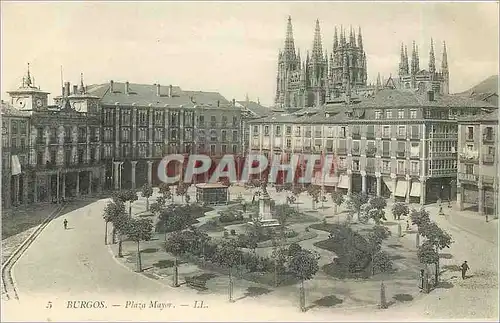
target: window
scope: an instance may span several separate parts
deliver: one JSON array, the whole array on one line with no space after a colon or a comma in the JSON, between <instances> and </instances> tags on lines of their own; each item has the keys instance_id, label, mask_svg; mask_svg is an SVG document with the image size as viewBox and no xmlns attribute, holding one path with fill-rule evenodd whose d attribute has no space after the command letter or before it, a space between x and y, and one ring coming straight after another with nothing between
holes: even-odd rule
<instances>
[{"instance_id":1,"label":"window","mask_svg":"<svg viewBox=\"0 0 500 323\"><path fill-rule=\"evenodd\" d=\"M8 147L8 136L4 135L2 137L2 147Z\"/></svg>"},{"instance_id":2,"label":"window","mask_svg":"<svg viewBox=\"0 0 500 323\"><path fill-rule=\"evenodd\" d=\"M381 119L382 114L381 111L377 110L375 112L375 119Z\"/></svg>"},{"instance_id":3,"label":"window","mask_svg":"<svg viewBox=\"0 0 500 323\"><path fill-rule=\"evenodd\" d=\"M473 140L474 138L474 128L472 127L468 127L467 132L467 140Z\"/></svg>"},{"instance_id":4,"label":"window","mask_svg":"<svg viewBox=\"0 0 500 323\"><path fill-rule=\"evenodd\" d=\"M155 111L154 114L154 121L155 125L161 126L163 123L163 113L160 111Z\"/></svg>"},{"instance_id":5,"label":"window","mask_svg":"<svg viewBox=\"0 0 500 323\"><path fill-rule=\"evenodd\" d=\"M64 142L68 143L72 142L72 128L70 127L65 127L65 133Z\"/></svg>"},{"instance_id":6,"label":"window","mask_svg":"<svg viewBox=\"0 0 500 323\"><path fill-rule=\"evenodd\" d=\"M112 155L112 147L108 145L105 145L104 148L104 152L105 158L110 158Z\"/></svg>"},{"instance_id":7,"label":"window","mask_svg":"<svg viewBox=\"0 0 500 323\"><path fill-rule=\"evenodd\" d=\"M154 155L157 157L161 157L163 153L162 144L155 144L154 147Z\"/></svg>"},{"instance_id":8,"label":"window","mask_svg":"<svg viewBox=\"0 0 500 323\"><path fill-rule=\"evenodd\" d=\"M163 139L163 129L161 128L155 128L154 137L156 142L157 141L162 141Z\"/></svg>"},{"instance_id":9,"label":"window","mask_svg":"<svg viewBox=\"0 0 500 323\"><path fill-rule=\"evenodd\" d=\"M100 129L96 127L95 129L94 127L94 141L98 142L100 139Z\"/></svg>"},{"instance_id":10,"label":"window","mask_svg":"<svg viewBox=\"0 0 500 323\"><path fill-rule=\"evenodd\" d=\"M138 149L138 153L139 157L145 158L147 155L147 146L143 144L141 145L139 145Z\"/></svg>"},{"instance_id":11,"label":"window","mask_svg":"<svg viewBox=\"0 0 500 323\"><path fill-rule=\"evenodd\" d=\"M37 164L40 165L45 165L45 156L44 152L40 151L37 154Z\"/></svg>"},{"instance_id":12,"label":"window","mask_svg":"<svg viewBox=\"0 0 500 323\"><path fill-rule=\"evenodd\" d=\"M401 137L406 137L406 126L398 126L398 136Z\"/></svg>"},{"instance_id":13,"label":"window","mask_svg":"<svg viewBox=\"0 0 500 323\"><path fill-rule=\"evenodd\" d=\"M332 138L334 133L333 131L333 127L330 126L326 128L326 137L331 138Z\"/></svg>"},{"instance_id":14,"label":"window","mask_svg":"<svg viewBox=\"0 0 500 323\"><path fill-rule=\"evenodd\" d=\"M69 165L73 162L72 159L72 153L71 149L66 149L65 152L65 162L68 166Z\"/></svg>"},{"instance_id":15,"label":"window","mask_svg":"<svg viewBox=\"0 0 500 323\"><path fill-rule=\"evenodd\" d=\"M12 135L17 135L18 131L18 125L17 121L13 120L11 122L11 128L12 132L11 130Z\"/></svg>"},{"instance_id":16,"label":"window","mask_svg":"<svg viewBox=\"0 0 500 323\"><path fill-rule=\"evenodd\" d=\"M215 127L213 128L217 127L217 123L216 116L211 116L211 127Z\"/></svg>"},{"instance_id":17,"label":"window","mask_svg":"<svg viewBox=\"0 0 500 323\"><path fill-rule=\"evenodd\" d=\"M38 129L37 127L37 140L38 144L43 144L45 142L44 137L44 129L43 127L39 127Z\"/></svg>"},{"instance_id":18,"label":"window","mask_svg":"<svg viewBox=\"0 0 500 323\"><path fill-rule=\"evenodd\" d=\"M184 131L184 140L188 141L192 141L193 139L193 129L191 128L185 128Z\"/></svg>"},{"instance_id":19,"label":"window","mask_svg":"<svg viewBox=\"0 0 500 323\"><path fill-rule=\"evenodd\" d=\"M258 136L259 134L259 126L255 125L253 127L253 131L252 131L254 136Z\"/></svg>"},{"instance_id":20,"label":"window","mask_svg":"<svg viewBox=\"0 0 500 323\"><path fill-rule=\"evenodd\" d=\"M232 145L232 153L235 154L237 153L238 149L238 145Z\"/></svg>"},{"instance_id":21,"label":"window","mask_svg":"<svg viewBox=\"0 0 500 323\"><path fill-rule=\"evenodd\" d=\"M138 113L138 122L136 122L140 125L146 125L148 124L147 115L147 111L144 110L140 110L136 113Z\"/></svg>"},{"instance_id":22,"label":"window","mask_svg":"<svg viewBox=\"0 0 500 323\"><path fill-rule=\"evenodd\" d=\"M352 127L352 136L355 137L359 137L360 135L360 127L357 125L356 125Z\"/></svg>"},{"instance_id":23,"label":"window","mask_svg":"<svg viewBox=\"0 0 500 323\"><path fill-rule=\"evenodd\" d=\"M122 110L122 122L121 120L122 125L129 126L130 124L131 119L130 116L130 110Z\"/></svg>"},{"instance_id":24,"label":"window","mask_svg":"<svg viewBox=\"0 0 500 323\"><path fill-rule=\"evenodd\" d=\"M17 147L17 139L16 137L12 137L11 140L11 148L16 149Z\"/></svg>"},{"instance_id":25,"label":"window","mask_svg":"<svg viewBox=\"0 0 500 323\"><path fill-rule=\"evenodd\" d=\"M187 127L192 127L193 123L193 113L191 112L185 112L184 117L184 125Z\"/></svg>"},{"instance_id":26,"label":"window","mask_svg":"<svg viewBox=\"0 0 500 323\"><path fill-rule=\"evenodd\" d=\"M216 145L212 144L211 146L210 144L210 153L211 155L215 155L216 153Z\"/></svg>"},{"instance_id":27,"label":"window","mask_svg":"<svg viewBox=\"0 0 500 323\"><path fill-rule=\"evenodd\" d=\"M286 135L291 135L292 131L292 127L290 126L286 126Z\"/></svg>"},{"instance_id":28,"label":"window","mask_svg":"<svg viewBox=\"0 0 500 323\"><path fill-rule=\"evenodd\" d=\"M374 125L368 125L366 131L366 137L369 138L373 138L375 137L374 130Z\"/></svg>"},{"instance_id":29,"label":"window","mask_svg":"<svg viewBox=\"0 0 500 323\"><path fill-rule=\"evenodd\" d=\"M223 144L222 146L221 144L221 150L222 154L226 154L227 152L227 145Z\"/></svg>"},{"instance_id":30,"label":"window","mask_svg":"<svg viewBox=\"0 0 500 323\"><path fill-rule=\"evenodd\" d=\"M488 149L488 155L494 155L495 153L495 147L489 146Z\"/></svg>"},{"instance_id":31,"label":"window","mask_svg":"<svg viewBox=\"0 0 500 323\"><path fill-rule=\"evenodd\" d=\"M264 136L269 136L269 126L267 125L265 126L264 127Z\"/></svg>"},{"instance_id":32,"label":"window","mask_svg":"<svg viewBox=\"0 0 500 323\"><path fill-rule=\"evenodd\" d=\"M410 118L412 119L416 119L417 117L417 111L413 109L411 110L410 111Z\"/></svg>"},{"instance_id":33,"label":"window","mask_svg":"<svg viewBox=\"0 0 500 323\"><path fill-rule=\"evenodd\" d=\"M21 134L23 135L27 133L27 123L24 121L20 121L19 127L20 133Z\"/></svg>"},{"instance_id":34,"label":"window","mask_svg":"<svg viewBox=\"0 0 500 323\"><path fill-rule=\"evenodd\" d=\"M125 141L130 141L130 130L128 128L124 128L123 130L122 128L122 140Z\"/></svg>"},{"instance_id":35,"label":"window","mask_svg":"<svg viewBox=\"0 0 500 323\"><path fill-rule=\"evenodd\" d=\"M301 128L300 126L296 126L295 131L295 136L301 136Z\"/></svg>"},{"instance_id":36,"label":"window","mask_svg":"<svg viewBox=\"0 0 500 323\"><path fill-rule=\"evenodd\" d=\"M360 146L360 142L358 141L353 141L352 154L359 154Z\"/></svg>"},{"instance_id":37,"label":"window","mask_svg":"<svg viewBox=\"0 0 500 323\"><path fill-rule=\"evenodd\" d=\"M239 124L238 118L237 116L233 116L232 119L233 120L232 123L234 127L237 127Z\"/></svg>"},{"instance_id":38,"label":"window","mask_svg":"<svg viewBox=\"0 0 500 323\"><path fill-rule=\"evenodd\" d=\"M386 118L388 119L392 119L392 110L387 110L386 113Z\"/></svg>"},{"instance_id":39,"label":"window","mask_svg":"<svg viewBox=\"0 0 500 323\"><path fill-rule=\"evenodd\" d=\"M404 117L404 109L399 109L398 112L398 119L403 119Z\"/></svg>"},{"instance_id":40,"label":"window","mask_svg":"<svg viewBox=\"0 0 500 323\"><path fill-rule=\"evenodd\" d=\"M204 127L205 125L205 120L203 115L200 115L198 118L198 124L200 127Z\"/></svg>"},{"instance_id":41,"label":"window","mask_svg":"<svg viewBox=\"0 0 500 323\"><path fill-rule=\"evenodd\" d=\"M383 137L385 138L389 138L390 136L390 126L383 126Z\"/></svg>"},{"instance_id":42,"label":"window","mask_svg":"<svg viewBox=\"0 0 500 323\"><path fill-rule=\"evenodd\" d=\"M411 172L415 174L415 173L419 173L419 163L417 162L411 162Z\"/></svg>"},{"instance_id":43,"label":"window","mask_svg":"<svg viewBox=\"0 0 500 323\"><path fill-rule=\"evenodd\" d=\"M346 136L346 127L341 127L340 130L340 134L338 135L342 138L345 138Z\"/></svg>"},{"instance_id":44,"label":"window","mask_svg":"<svg viewBox=\"0 0 500 323\"><path fill-rule=\"evenodd\" d=\"M226 127L227 125L227 116L222 116L222 127Z\"/></svg>"},{"instance_id":45,"label":"window","mask_svg":"<svg viewBox=\"0 0 500 323\"><path fill-rule=\"evenodd\" d=\"M233 142L237 142L238 140L238 131L234 130L232 133L232 140Z\"/></svg>"},{"instance_id":46,"label":"window","mask_svg":"<svg viewBox=\"0 0 500 323\"><path fill-rule=\"evenodd\" d=\"M398 161L397 166L398 173L404 173L405 171L405 162L403 161Z\"/></svg>"},{"instance_id":47,"label":"window","mask_svg":"<svg viewBox=\"0 0 500 323\"><path fill-rule=\"evenodd\" d=\"M411 150L410 148L411 157L418 157L420 154L419 143L411 143Z\"/></svg>"},{"instance_id":48,"label":"window","mask_svg":"<svg viewBox=\"0 0 500 323\"><path fill-rule=\"evenodd\" d=\"M110 129L105 129L104 132L104 141L111 141L112 139L112 130Z\"/></svg>"},{"instance_id":49,"label":"window","mask_svg":"<svg viewBox=\"0 0 500 323\"><path fill-rule=\"evenodd\" d=\"M215 130L211 130L210 133L210 140L214 142L217 141L217 132Z\"/></svg>"},{"instance_id":50,"label":"window","mask_svg":"<svg viewBox=\"0 0 500 323\"><path fill-rule=\"evenodd\" d=\"M382 167L383 171L389 172L390 170L390 162L385 160L382 163Z\"/></svg>"},{"instance_id":51,"label":"window","mask_svg":"<svg viewBox=\"0 0 500 323\"><path fill-rule=\"evenodd\" d=\"M171 129L170 134L170 140L175 140L173 141L179 140L178 135L177 129Z\"/></svg>"},{"instance_id":52,"label":"window","mask_svg":"<svg viewBox=\"0 0 500 323\"><path fill-rule=\"evenodd\" d=\"M138 141L147 141L147 136L146 129L144 128L140 128L138 132Z\"/></svg>"},{"instance_id":53,"label":"window","mask_svg":"<svg viewBox=\"0 0 500 323\"><path fill-rule=\"evenodd\" d=\"M467 174L474 174L474 169L472 164L467 164L465 165L466 173Z\"/></svg>"},{"instance_id":54,"label":"window","mask_svg":"<svg viewBox=\"0 0 500 323\"><path fill-rule=\"evenodd\" d=\"M170 117L170 125L173 126L177 126L179 123L179 113L177 112L171 112Z\"/></svg>"},{"instance_id":55,"label":"window","mask_svg":"<svg viewBox=\"0 0 500 323\"><path fill-rule=\"evenodd\" d=\"M222 130L221 133L221 140L222 142L226 142L227 140L227 135L226 130Z\"/></svg>"},{"instance_id":56,"label":"window","mask_svg":"<svg viewBox=\"0 0 500 323\"><path fill-rule=\"evenodd\" d=\"M352 169L356 171L359 170L359 160L353 160L352 165Z\"/></svg>"},{"instance_id":57,"label":"window","mask_svg":"<svg viewBox=\"0 0 500 323\"><path fill-rule=\"evenodd\" d=\"M282 132L281 131L281 127L280 125L276 125L275 128L275 136L280 137L281 137Z\"/></svg>"},{"instance_id":58,"label":"window","mask_svg":"<svg viewBox=\"0 0 500 323\"><path fill-rule=\"evenodd\" d=\"M286 148L291 148L292 144L292 142L291 138L286 138Z\"/></svg>"},{"instance_id":59,"label":"window","mask_svg":"<svg viewBox=\"0 0 500 323\"><path fill-rule=\"evenodd\" d=\"M55 150L51 150L50 153L50 163L52 164L56 164L57 156L57 151ZM83 157L82 160L83 162Z\"/></svg>"},{"instance_id":60,"label":"window","mask_svg":"<svg viewBox=\"0 0 500 323\"><path fill-rule=\"evenodd\" d=\"M484 139L488 141L492 141L493 139L493 128L491 127L487 127L485 130Z\"/></svg>"},{"instance_id":61,"label":"window","mask_svg":"<svg viewBox=\"0 0 500 323\"><path fill-rule=\"evenodd\" d=\"M50 128L50 142L53 143L57 143L58 136L57 135L57 128Z\"/></svg>"}]
</instances>

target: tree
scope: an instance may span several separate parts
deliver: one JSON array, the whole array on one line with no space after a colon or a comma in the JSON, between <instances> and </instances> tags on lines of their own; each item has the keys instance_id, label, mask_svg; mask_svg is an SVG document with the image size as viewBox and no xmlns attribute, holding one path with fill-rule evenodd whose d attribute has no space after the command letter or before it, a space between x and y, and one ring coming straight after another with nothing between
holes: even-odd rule
<instances>
[{"instance_id":1,"label":"tree","mask_svg":"<svg viewBox=\"0 0 500 323\"><path fill-rule=\"evenodd\" d=\"M317 256L308 250L303 249L298 252L290 259L289 264L289 269L293 274L297 278L301 281L300 290L300 307L302 311L305 311L305 300L304 281L312 279L319 269L318 261Z\"/></svg>"},{"instance_id":2,"label":"tree","mask_svg":"<svg viewBox=\"0 0 500 323\"><path fill-rule=\"evenodd\" d=\"M161 211L165 208L166 204L166 200L165 196L161 195L159 197L158 195L156 202L152 204L151 205L150 209L152 213L157 215L161 213Z\"/></svg>"},{"instance_id":3,"label":"tree","mask_svg":"<svg viewBox=\"0 0 500 323\"><path fill-rule=\"evenodd\" d=\"M238 248L234 240L224 240L218 247L214 258L215 262L221 266L228 269L229 283L229 301L233 302L232 296L233 292L232 269L235 266L239 264L242 254Z\"/></svg>"},{"instance_id":4,"label":"tree","mask_svg":"<svg viewBox=\"0 0 500 323\"><path fill-rule=\"evenodd\" d=\"M410 216L413 225L417 225L418 231L416 235L416 243L417 247L418 247L420 239L420 235L422 231L422 229L425 225L426 224L430 222L430 218L429 213L423 208L419 210L413 209Z\"/></svg>"},{"instance_id":5,"label":"tree","mask_svg":"<svg viewBox=\"0 0 500 323\"><path fill-rule=\"evenodd\" d=\"M272 241L273 243L273 249L271 254L271 258L274 259L275 275L275 287L279 287L279 275L285 271L285 265L287 258L287 250L283 245L283 239L278 238L274 237Z\"/></svg>"},{"instance_id":6,"label":"tree","mask_svg":"<svg viewBox=\"0 0 500 323\"><path fill-rule=\"evenodd\" d=\"M142 269L141 262L140 241L149 241L152 236L152 231L153 225L151 219L131 219L128 224L127 231L127 235L129 239L137 243L137 260L136 264L137 268L136 271L141 273Z\"/></svg>"},{"instance_id":7,"label":"tree","mask_svg":"<svg viewBox=\"0 0 500 323\"><path fill-rule=\"evenodd\" d=\"M123 210L123 212L121 212L113 219L113 223L114 229L118 234L119 238L118 251L118 257L123 257L122 252L123 235L127 234L128 226L131 219L129 215Z\"/></svg>"},{"instance_id":8,"label":"tree","mask_svg":"<svg viewBox=\"0 0 500 323\"><path fill-rule=\"evenodd\" d=\"M428 264L437 264L439 261L439 255L437 251L430 241L428 240L418 247L417 256L420 262L420 263L424 264L426 269L425 272L424 286L421 287L427 292L429 291L428 280L427 276L428 270Z\"/></svg>"},{"instance_id":9,"label":"tree","mask_svg":"<svg viewBox=\"0 0 500 323\"><path fill-rule=\"evenodd\" d=\"M142 192L141 190L142 196L146 198L146 211L149 211L149 199L153 194L153 189L151 185L149 184L144 184L143 188L142 186Z\"/></svg>"},{"instance_id":10,"label":"tree","mask_svg":"<svg viewBox=\"0 0 500 323\"><path fill-rule=\"evenodd\" d=\"M361 209L363 205L367 203L369 199L367 194L365 193L353 193L349 195L349 200L348 198L347 204L350 216L350 220L354 214L357 214L358 220L359 221L360 221L361 213Z\"/></svg>"},{"instance_id":11,"label":"tree","mask_svg":"<svg viewBox=\"0 0 500 323\"><path fill-rule=\"evenodd\" d=\"M316 209L316 205L319 201L319 197L321 193L321 190L319 186L315 185L309 185L307 192L310 196L312 200L312 208L315 209Z\"/></svg>"},{"instance_id":12,"label":"tree","mask_svg":"<svg viewBox=\"0 0 500 323\"><path fill-rule=\"evenodd\" d=\"M165 237L165 241L167 238L167 234L170 232L180 231L186 228L191 224L191 220L190 216L186 216L186 215L182 210L180 206L176 205L170 205L162 210L160 214L158 223L164 229Z\"/></svg>"},{"instance_id":13,"label":"tree","mask_svg":"<svg viewBox=\"0 0 500 323\"><path fill-rule=\"evenodd\" d=\"M129 202L129 216L131 216L132 208L132 204L133 202L138 200L138 197L136 191L132 189L124 191L122 191L117 194L116 199L125 203L125 202Z\"/></svg>"},{"instance_id":14,"label":"tree","mask_svg":"<svg viewBox=\"0 0 500 323\"><path fill-rule=\"evenodd\" d=\"M190 199L191 199L190 195L185 194L187 195L185 195L185 200L186 204L189 204L190 203Z\"/></svg>"},{"instance_id":15,"label":"tree","mask_svg":"<svg viewBox=\"0 0 500 323\"><path fill-rule=\"evenodd\" d=\"M166 183L160 183L159 188L159 193L164 197L166 201L171 200L173 201L173 195L169 185Z\"/></svg>"},{"instance_id":16,"label":"tree","mask_svg":"<svg viewBox=\"0 0 500 323\"><path fill-rule=\"evenodd\" d=\"M341 192L337 191L333 191L331 194L331 197L334 204L334 214L337 214L337 210L340 205L344 202L344 196Z\"/></svg>"},{"instance_id":17,"label":"tree","mask_svg":"<svg viewBox=\"0 0 500 323\"><path fill-rule=\"evenodd\" d=\"M297 243L293 243L288 247L287 254L289 257L293 257L299 252L303 250L301 246Z\"/></svg>"},{"instance_id":18,"label":"tree","mask_svg":"<svg viewBox=\"0 0 500 323\"><path fill-rule=\"evenodd\" d=\"M278 221L282 230L284 230L287 222L290 217L298 215L298 212L287 204L279 204L275 206L274 211L274 216Z\"/></svg>"},{"instance_id":19,"label":"tree","mask_svg":"<svg viewBox=\"0 0 500 323\"><path fill-rule=\"evenodd\" d=\"M392 212L394 219L400 220L401 216L406 216L409 214L409 210L408 206L404 203L400 202L398 202L394 204L393 203Z\"/></svg>"},{"instance_id":20,"label":"tree","mask_svg":"<svg viewBox=\"0 0 500 323\"><path fill-rule=\"evenodd\" d=\"M104 210L103 217L105 221L105 244L107 244L108 226L108 222L114 223L115 221L120 215L125 213L125 208L124 204L120 201L111 201L113 202L108 202ZM116 231L114 227L113 232L113 245L115 242L115 235Z\"/></svg>"},{"instance_id":21,"label":"tree","mask_svg":"<svg viewBox=\"0 0 500 323\"><path fill-rule=\"evenodd\" d=\"M376 259L377 255L381 252L381 247L383 240L386 240L391 234L390 230L386 227L380 225L376 225L371 232L367 235L368 249L370 253L371 257L371 272L373 276L376 273L378 264Z\"/></svg>"},{"instance_id":22,"label":"tree","mask_svg":"<svg viewBox=\"0 0 500 323\"><path fill-rule=\"evenodd\" d=\"M188 191L189 185L180 181L182 182L179 182L176 188L176 194L177 196L181 196L183 202L184 202L184 198Z\"/></svg>"},{"instance_id":23,"label":"tree","mask_svg":"<svg viewBox=\"0 0 500 323\"><path fill-rule=\"evenodd\" d=\"M439 251L445 248L449 248L452 243L453 243L451 235L446 232L437 226L436 222L424 222L419 228L419 233L428 240L424 241L430 243L435 249L439 255ZM439 280L439 273L440 269L439 257L437 257L435 271L435 284L438 284Z\"/></svg>"}]
</instances>

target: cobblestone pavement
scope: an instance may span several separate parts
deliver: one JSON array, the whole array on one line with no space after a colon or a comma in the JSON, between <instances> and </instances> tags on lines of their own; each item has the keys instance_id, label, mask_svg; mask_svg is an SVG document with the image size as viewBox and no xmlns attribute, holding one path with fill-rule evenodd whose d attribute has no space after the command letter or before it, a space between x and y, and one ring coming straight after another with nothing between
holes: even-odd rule
<instances>
[{"instance_id":1,"label":"cobblestone pavement","mask_svg":"<svg viewBox=\"0 0 500 323\"><path fill-rule=\"evenodd\" d=\"M129 270L112 257L104 243L104 224L102 220L102 210L107 200L101 200L54 220L47 227L14 267L13 272L22 303L30 302L30 311L11 302L2 303L2 319L7 320L129 320L219 320L223 321L288 320L298 321L359 320L363 319L397 321L447 319L458 318L481 319L498 316L497 287L497 245L480 238L480 234L473 235L463 231L444 217L435 219L441 226L452 234L455 242L449 250L442 251L453 255L442 261L442 266L459 264L466 259L470 264L472 277L463 281L455 277L459 273L448 270L442 275L448 287L438 289L407 304L403 303L392 306L387 310L377 310L372 307L347 310L317 306L304 313L298 312L296 298L287 303L282 300L282 295L268 295L265 299L248 297L230 305L224 295L202 295L187 289L173 289ZM123 307L126 300L147 303L151 300L177 303L176 309L155 310L127 309ZM75 310L65 308L67 300L107 300L108 310ZM194 309L190 306L180 308L180 304L192 304L196 300L203 300L211 309ZM301 208L310 208L310 198L304 195ZM68 218L70 229L65 231L62 227L63 218ZM275 194L270 190L271 195L281 200L285 194ZM46 309L47 301L52 301L52 309ZM251 199L248 190L240 189ZM120 307L112 307L113 303L123 305ZM414 239L410 234L405 239ZM239 189L233 188L233 195Z\"/></svg>"}]
</instances>

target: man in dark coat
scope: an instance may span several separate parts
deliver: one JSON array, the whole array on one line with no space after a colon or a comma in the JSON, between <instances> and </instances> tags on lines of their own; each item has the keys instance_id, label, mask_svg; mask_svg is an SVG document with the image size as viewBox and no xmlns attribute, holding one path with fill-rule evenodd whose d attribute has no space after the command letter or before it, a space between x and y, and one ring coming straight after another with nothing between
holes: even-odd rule
<instances>
[{"instance_id":1,"label":"man in dark coat","mask_svg":"<svg viewBox=\"0 0 500 323\"><path fill-rule=\"evenodd\" d=\"M462 275L462 279L465 279L466 278L466 274L467 270L471 269L470 268L467 263L467 261L466 262L465 260L461 266Z\"/></svg>"}]
</instances>

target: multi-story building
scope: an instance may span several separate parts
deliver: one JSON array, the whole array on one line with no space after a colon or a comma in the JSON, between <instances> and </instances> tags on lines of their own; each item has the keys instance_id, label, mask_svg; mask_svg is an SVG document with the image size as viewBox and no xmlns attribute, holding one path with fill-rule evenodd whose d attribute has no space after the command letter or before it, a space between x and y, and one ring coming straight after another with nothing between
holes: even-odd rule
<instances>
[{"instance_id":1,"label":"multi-story building","mask_svg":"<svg viewBox=\"0 0 500 323\"><path fill-rule=\"evenodd\" d=\"M69 83L65 84L66 94L63 100L56 101L59 105L52 106L48 105L48 92L41 91L39 87L34 86L29 70L23 81L22 86L16 90L8 92L11 98L11 107L6 109L8 117L3 120L4 126L8 129L10 123L10 132L6 135L10 143L9 148L11 167L7 166L9 159L4 153L4 169L11 170L11 175L16 175L13 186L3 187L2 194L7 208L9 201L28 203L42 201L59 201L68 196L77 196L83 193L91 193L93 189L102 189L101 181L103 169L100 163L100 114L98 98L87 96L82 82L79 90L75 87L73 95L69 93ZM88 105L84 111L76 102L85 99Z\"/></svg>"},{"instance_id":2,"label":"multi-story building","mask_svg":"<svg viewBox=\"0 0 500 323\"><path fill-rule=\"evenodd\" d=\"M459 157L457 187L457 203L461 211L464 207L464 203L468 204L477 205L477 209L480 214L498 212L498 207L497 203L499 179L498 156L498 110L491 113L478 115L472 118L461 118L458 122L458 147Z\"/></svg>"},{"instance_id":3,"label":"multi-story building","mask_svg":"<svg viewBox=\"0 0 500 323\"><path fill-rule=\"evenodd\" d=\"M313 46L311 55L308 51L304 61L301 60L300 52L296 52L295 48L291 18L289 16L284 47L278 54L278 67L275 105L288 108L318 106L337 98L349 88L353 91L359 91L366 90L367 84L367 71L366 56L363 46L363 41L360 28L357 36L351 27L349 37L346 37L345 30L341 29L339 37L335 28L332 51L329 57L327 51L323 52L321 31L319 22L317 19L314 35Z\"/></svg>"},{"instance_id":4,"label":"multi-story building","mask_svg":"<svg viewBox=\"0 0 500 323\"><path fill-rule=\"evenodd\" d=\"M407 201L425 203L439 198L446 199L452 198L455 193L457 168L457 149L458 137L456 116L472 116L484 110L492 111L496 108L488 103L458 96L441 95L432 91L393 89L383 89L376 92L373 97L351 98L347 101L324 105L320 108L302 110L294 113L278 112L265 118L250 122L250 151L273 155L278 154L285 162L289 160L288 154L299 153L334 154L336 158L336 180L330 183L322 183L320 178L315 180L317 184L338 188L351 192L365 192Z\"/></svg>"},{"instance_id":5,"label":"multi-story building","mask_svg":"<svg viewBox=\"0 0 500 323\"><path fill-rule=\"evenodd\" d=\"M215 156L231 153L242 153L241 108L236 107L235 99L231 102L216 92L186 91L176 86L162 86L158 84L138 84L126 82L122 83L111 81L109 83L88 86L87 93L98 98L101 109L102 141L102 157L106 165L106 187L117 189L126 188L137 188L146 183L157 185L160 181L157 174L160 161L167 154L205 153ZM179 167L173 163L168 166Z\"/></svg>"},{"instance_id":6,"label":"multi-story building","mask_svg":"<svg viewBox=\"0 0 500 323\"><path fill-rule=\"evenodd\" d=\"M29 113L17 110L8 103L2 100L1 105L2 133L2 203L2 207L7 208L13 205L17 205L27 202L28 198L26 194L29 190L29 184L27 180L27 173L25 167L28 163L29 159L29 137L30 119Z\"/></svg>"},{"instance_id":7,"label":"multi-story building","mask_svg":"<svg viewBox=\"0 0 500 323\"><path fill-rule=\"evenodd\" d=\"M245 101L236 101L236 106L242 109L242 145L242 151L247 152L249 148L250 137L249 134L249 127L248 122L251 120L262 118L270 114L272 110L268 108L261 105L259 99L255 102L248 99L248 94Z\"/></svg>"}]
</instances>

